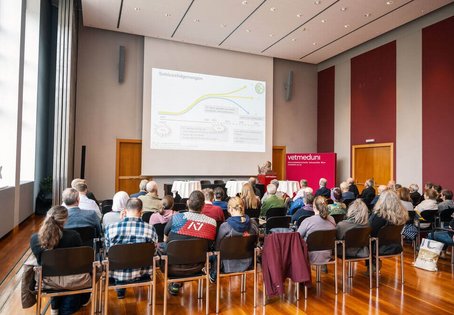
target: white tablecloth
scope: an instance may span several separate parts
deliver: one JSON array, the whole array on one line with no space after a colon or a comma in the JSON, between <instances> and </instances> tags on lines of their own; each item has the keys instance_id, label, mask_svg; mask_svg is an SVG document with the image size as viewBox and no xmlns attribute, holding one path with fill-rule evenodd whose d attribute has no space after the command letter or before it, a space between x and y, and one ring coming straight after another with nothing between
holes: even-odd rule
<instances>
[{"instance_id":1,"label":"white tablecloth","mask_svg":"<svg viewBox=\"0 0 454 315\"><path fill-rule=\"evenodd\" d=\"M277 190L281 192L282 192L286 193L289 197L293 197L293 194L297 192L299 189L299 182L297 181L279 181L279 186Z\"/></svg>"},{"instance_id":2,"label":"white tablecloth","mask_svg":"<svg viewBox=\"0 0 454 315\"><path fill-rule=\"evenodd\" d=\"M237 195L237 193L241 193L243 185L248 182L246 181L227 181L225 185L225 186L227 190L227 194L229 197L233 197Z\"/></svg>"},{"instance_id":3,"label":"white tablecloth","mask_svg":"<svg viewBox=\"0 0 454 315\"><path fill-rule=\"evenodd\" d=\"M177 192L183 198L188 198L191 193L196 190L201 190L201 185L200 181L174 181L172 185L171 192L175 194Z\"/></svg>"}]
</instances>

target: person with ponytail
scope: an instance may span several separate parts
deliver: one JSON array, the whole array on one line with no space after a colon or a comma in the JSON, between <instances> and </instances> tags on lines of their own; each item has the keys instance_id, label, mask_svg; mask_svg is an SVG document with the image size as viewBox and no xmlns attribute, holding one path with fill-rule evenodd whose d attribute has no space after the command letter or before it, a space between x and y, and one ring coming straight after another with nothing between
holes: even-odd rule
<instances>
[{"instance_id":1,"label":"person with ponytail","mask_svg":"<svg viewBox=\"0 0 454 315\"><path fill-rule=\"evenodd\" d=\"M77 247L82 245L82 241L80 236L76 231L63 229L68 217L68 210L63 206L53 206L48 212L38 232L32 235L30 242L30 247L37 260L38 264L41 264L41 254L46 250L50 250L58 248L62 248ZM74 295L58 297L53 297L51 300L51 314L58 314L62 315L67 314L71 314L79 310L83 304L89 302L90 294L77 294L79 295Z\"/></svg>"},{"instance_id":2,"label":"person with ponytail","mask_svg":"<svg viewBox=\"0 0 454 315\"><path fill-rule=\"evenodd\" d=\"M298 233L306 240L308 236L313 232L321 230L329 230L336 229L336 224L334 219L329 215L329 211L327 202L325 197L321 196L317 196L314 200L313 205L314 215L302 221L301 225L298 229ZM309 259L311 263L319 263L328 262L331 258L332 253L329 249L324 251L315 251L309 252Z\"/></svg>"}]
</instances>

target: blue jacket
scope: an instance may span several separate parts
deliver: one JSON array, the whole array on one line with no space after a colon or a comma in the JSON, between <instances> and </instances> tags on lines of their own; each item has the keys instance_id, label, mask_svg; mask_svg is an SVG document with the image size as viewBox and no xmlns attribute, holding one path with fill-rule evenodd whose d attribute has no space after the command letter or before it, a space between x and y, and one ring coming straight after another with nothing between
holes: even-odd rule
<instances>
[{"instance_id":1,"label":"blue jacket","mask_svg":"<svg viewBox=\"0 0 454 315\"><path fill-rule=\"evenodd\" d=\"M83 227L88 226L92 226L96 228L96 232L97 236L101 236L101 228L100 221L95 211L91 210L82 210L78 207L74 207L72 208L68 208L68 218L66 223L64 227L67 229Z\"/></svg>"}]
</instances>

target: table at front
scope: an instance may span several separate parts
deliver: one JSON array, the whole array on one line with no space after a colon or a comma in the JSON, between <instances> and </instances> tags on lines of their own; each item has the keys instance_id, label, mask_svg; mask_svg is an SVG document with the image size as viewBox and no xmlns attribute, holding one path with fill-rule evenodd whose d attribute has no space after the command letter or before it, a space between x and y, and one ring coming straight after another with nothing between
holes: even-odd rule
<instances>
[{"instance_id":1,"label":"table at front","mask_svg":"<svg viewBox=\"0 0 454 315\"><path fill-rule=\"evenodd\" d=\"M233 197L237 195L239 193L241 193L243 185L249 181L227 181L225 185L225 186L227 190L227 194L229 197Z\"/></svg>"},{"instance_id":2,"label":"table at front","mask_svg":"<svg viewBox=\"0 0 454 315\"><path fill-rule=\"evenodd\" d=\"M281 192L282 192L286 193L289 197L293 197L294 193L296 193L299 189L300 188L299 183L298 181L279 181L279 186L277 190Z\"/></svg>"},{"instance_id":3,"label":"table at front","mask_svg":"<svg viewBox=\"0 0 454 315\"><path fill-rule=\"evenodd\" d=\"M191 193L196 190L201 190L201 185L200 181L174 181L172 185L171 191L174 195L177 191L181 198L188 198Z\"/></svg>"}]
</instances>

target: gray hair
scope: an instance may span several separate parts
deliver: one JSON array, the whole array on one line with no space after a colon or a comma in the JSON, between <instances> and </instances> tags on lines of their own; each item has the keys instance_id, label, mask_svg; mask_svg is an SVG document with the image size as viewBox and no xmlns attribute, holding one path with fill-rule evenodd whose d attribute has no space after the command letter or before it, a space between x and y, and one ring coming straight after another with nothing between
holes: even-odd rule
<instances>
[{"instance_id":1,"label":"gray hair","mask_svg":"<svg viewBox=\"0 0 454 315\"><path fill-rule=\"evenodd\" d=\"M154 181L150 181L146 184L146 188L147 192L157 192L158 190L158 186L156 182Z\"/></svg>"},{"instance_id":2,"label":"gray hair","mask_svg":"<svg viewBox=\"0 0 454 315\"><path fill-rule=\"evenodd\" d=\"M344 181L344 183L343 181L340 185L340 189L343 191L341 192L347 192L349 189L349 185L348 183Z\"/></svg>"},{"instance_id":3,"label":"gray hair","mask_svg":"<svg viewBox=\"0 0 454 315\"><path fill-rule=\"evenodd\" d=\"M72 188L67 188L63 191L62 195L62 199L64 203L66 206L70 206L74 205L78 203L79 195L78 191L76 189Z\"/></svg>"},{"instance_id":4,"label":"gray hair","mask_svg":"<svg viewBox=\"0 0 454 315\"><path fill-rule=\"evenodd\" d=\"M321 187L325 187L327 183L327 179L325 178L321 178L320 177L319 184Z\"/></svg>"},{"instance_id":5,"label":"gray hair","mask_svg":"<svg viewBox=\"0 0 454 315\"><path fill-rule=\"evenodd\" d=\"M139 189L142 190L146 190L146 188L148 181L147 179L144 179L140 181L139 185Z\"/></svg>"},{"instance_id":6,"label":"gray hair","mask_svg":"<svg viewBox=\"0 0 454 315\"><path fill-rule=\"evenodd\" d=\"M276 194L277 189L276 185L275 185L271 183L267 185L267 190L268 194L274 195L275 194Z\"/></svg>"},{"instance_id":7,"label":"gray hair","mask_svg":"<svg viewBox=\"0 0 454 315\"><path fill-rule=\"evenodd\" d=\"M355 223L360 225L364 225L368 223L368 220L369 214L367 205L360 199L356 199L350 204L347 212L346 219L350 219Z\"/></svg>"},{"instance_id":8,"label":"gray hair","mask_svg":"<svg viewBox=\"0 0 454 315\"><path fill-rule=\"evenodd\" d=\"M276 187L277 189L279 186L279 181L276 179L274 179L270 181L270 184L274 184Z\"/></svg>"},{"instance_id":9,"label":"gray hair","mask_svg":"<svg viewBox=\"0 0 454 315\"><path fill-rule=\"evenodd\" d=\"M411 192L417 192L419 190L419 186L416 184L410 184L409 188Z\"/></svg>"}]
</instances>

